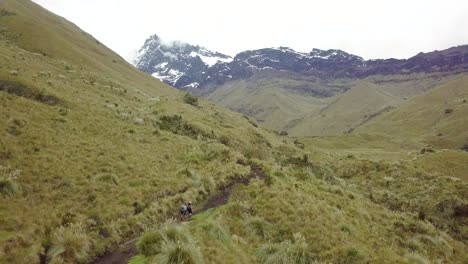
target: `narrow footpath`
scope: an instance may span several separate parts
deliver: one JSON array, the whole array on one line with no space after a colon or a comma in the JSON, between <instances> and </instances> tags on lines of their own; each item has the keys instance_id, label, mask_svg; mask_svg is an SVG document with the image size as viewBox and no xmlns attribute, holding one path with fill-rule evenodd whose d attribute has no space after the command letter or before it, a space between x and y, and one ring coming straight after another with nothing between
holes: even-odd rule
<instances>
[{"instance_id":1,"label":"narrow footpath","mask_svg":"<svg viewBox=\"0 0 468 264\"><path fill-rule=\"evenodd\" d=\"M236 178L232 180L229 184L220 186L218 188L219 193L216 194L210 197L204 205L203 207L194 211L194 215L204 212L209 209L218 207L226 203L227 203L233 187L235 184L239 184L248 185L250 180L255 178L264 180L266 176L263 170L259 167L255 165L251 165L251 172L246 178L240 177ZM137 239L133 239L120 246L113 251L108 252L92 263L97 264L127 264L132 256L136 256L138 253L136 246Z\"/></svg>"}]
</instances>

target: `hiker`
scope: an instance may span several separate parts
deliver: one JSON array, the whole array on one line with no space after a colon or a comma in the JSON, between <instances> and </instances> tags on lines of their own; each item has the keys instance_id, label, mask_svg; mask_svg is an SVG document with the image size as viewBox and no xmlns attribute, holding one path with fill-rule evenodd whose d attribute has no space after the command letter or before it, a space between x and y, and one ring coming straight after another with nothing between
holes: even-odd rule
<instances>
[{"instance_id":1,"label":"hiker","mask_svg":"<svg viewBox=\"0 0 468 264\"><path fill-rule=\"evenodd\" d=\"M185 203L182 203L180 210L180 219L181 221L184 220L184 219L187 214L187 207Z\"/></svg>"},{"instance_id":2,"label":"hiker","mask_svg":"<svg viewBox=\"0 0 468 264\"><path fill-rule=\"evenodd\" d=\"M187 206L187 211L189 219L191 218L192 214L192 205L190 201Z\"/></svg>"}]
</instances>

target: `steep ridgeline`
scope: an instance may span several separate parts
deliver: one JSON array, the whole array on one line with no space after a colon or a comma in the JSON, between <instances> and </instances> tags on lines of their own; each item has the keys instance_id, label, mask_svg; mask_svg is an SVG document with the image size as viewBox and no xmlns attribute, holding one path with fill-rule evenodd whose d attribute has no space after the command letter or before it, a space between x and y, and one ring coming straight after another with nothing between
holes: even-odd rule
<instances>
[{"instance_id":1,"label":"steep ridgeline","mask_svg":"<svg viewBox=\"0 0 468 264\"><path fill-rule=\"evenodd\" d=\"M233 60L230 56L216 52L211 51L203 47L195 46L181 42L173 42L167 43L163 42L156 34L147 39L138 53L134 63L138 68L167 83L175 87L180 88L197 87L202 83L205 78L206 73L209 68L218 62L229 62Z\"/></svg>"},{"instance_id":2,"label":"steep ridgeline","mask_svg":"<svg viewBox=\"0 0 468 264\"><path fill-rule=\"evenodd\" d=\"M199 46L195 46L181 42L165 44L158 36L154 35L145 41L136 58L134 64L140 69L177 88L202 87L211 84L220 85L229 81L248 78L257 70L265 70L288 71L325 79L350 78L363 78L372 75L388 75L418 73L443 72L458 70L468 70L468 45L455 47L442 51L436 51L428 53L420 53L413 57L401 60L393 59L363 60L363 58L335 49L324 50L314 49L308 53L298 52L288 47L268 48L241 52L234 57L211 51Z\"/></svg>"}]
</instances>

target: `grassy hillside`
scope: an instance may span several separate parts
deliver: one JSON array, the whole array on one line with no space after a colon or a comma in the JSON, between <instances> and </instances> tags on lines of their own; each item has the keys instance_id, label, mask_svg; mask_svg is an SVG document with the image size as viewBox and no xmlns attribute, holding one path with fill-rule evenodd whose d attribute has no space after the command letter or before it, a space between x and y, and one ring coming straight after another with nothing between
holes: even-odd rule
<instances>
[{"instance_id":1,"label":"grassy hillside","mask_svg":"<svg viewBox=\"0 0 468 264\"><path fill-rule=\"evenodd\" d=\"M268 128L278 131L286 131L295 136L323 136L338 135L350 132L380 115L398 107L402 104L428 92L437 87L459 77L455 74L439 73L383 76L377 75L362 79L323 80L290 72L281 72L270 70L260 70L248 79L228 82L216 88L194 89L189 92L199 95L228 108L255 118L259 123Z\"/></svg>"},{"instance_id":2,"label":"grassy hillside","mask_svg":"<svg viewBox=\"0 0 468 264\"><path fill-rule=\"evenodd\" d=\"M290 130L291 134L296 136L307 135L321 135L319 136L342 134L351 131L374 116L393 108L398 103L399 99L383 92L374 85L370 83L363 83L338 96L335 100L320 111L320 112L304 118L295 126Z\"/></svg>"},{"instance_id":3,"label":"grassy hillside","mask_svg":"<svg viewBox=\"0 0 468 264\"><path fill-rule=\"evenodd\" d=\"M440 85L433 90L422 96L417 97L398 108L381 116L357 129L356 132L383 132L396 137L414 138L439 147L461 149L464 143L468 143L468 120L466 117L468 113L468 77L465 75L460 75L452 78L452 80Z\"/></svg>"},{"instance_id":4,"label":"grassy hillside","mask_svg":"<svg viewBox=\"0 0 468 264\"><path fill-rule=\"evenodd\" d=\"M305 114L318 112L322 108L329 104L333 99L333 95L346 88L327 87L328 83L321 83L318 79L305 77L291 73L280 73L267 70L258 72L252 77L246 80L228 82L207 95L204 95L206 98L230 109L247 115L253 117L264 126L279 131L286 130L295 125L298 120L302 119ZM317 95L326 91L326 97L322 97Z\"/></svg>"},{"instance_id":5,"label":"grassy hillside","mask_svg":"<svg viewBox=\"0 0 468 264\"><path fill-rule=\"evenodd\" d=\"M468 226L466 213L468 189L464 181L451 177L463 174L464 153L448 153L459 157L454 175L420 168L418 162L426 163L419 153L420 143L390 139L388 135L350 136L346 138L294 139L270 133L239 113L231 112L206 101L188 96L140 72L79 28L26 0L5 0L0 5L0 263L92 263L99 256L144 233L138 245L140 255L133 262L179 263L184 259L197 263L360 263L364 262L403 263L447 262L462 263L467 259ZM181 201L192 200L196 210L227 186L232 188L226 204L199 214L190 222L175 221ZM354 153L341 151L339 147L370 146L372 140L385 140L385 146L369 152L363 147ZM237 183L255 173L254 167L263 175L246 185ZM408 153L397 159L395 153Z\"/></svg>"},{"instance_id":6,"label":"grassy hillside","mask_svg":"<svg viewBox=\"0 0 468 264\"><path fill-rule=\"evenodd\" d=\"M201 100L196 106L184 102L184 94L136 70L115 54L73 25L55 16L29 1L2 1L0 9L10 14L0 16L2 29L0 45L0 102L0 145L1 185L0 222L1 260L10 263L38 262L40 254L56 246L54 238L72 230L61 230L59 226L76 227L86 230L83 243L87 243L87 259L93 255L101 253L111 244L124 241L142 230L145 225L164 219L174 213L170 210L183 196L195 200L201 199L216 186L237 174L245 173L246 167L236 163L240 159L269 157L272 148L284 144L239 114L228 111ZM156 207L149 209L154 202Z\"/></svg>"}]
</instances>

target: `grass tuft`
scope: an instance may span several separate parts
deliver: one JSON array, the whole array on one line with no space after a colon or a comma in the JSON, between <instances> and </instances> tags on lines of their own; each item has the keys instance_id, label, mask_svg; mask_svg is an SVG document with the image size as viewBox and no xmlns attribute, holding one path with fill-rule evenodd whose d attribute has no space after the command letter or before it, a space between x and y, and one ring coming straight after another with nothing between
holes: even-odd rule
<instances>
[{"instance_id":1,"label":"grass tuft","mask_svg":"<svg viewBox=\"0 0 468 264\"><path fill-rule=\"evenodd\" d=\"M91 241L81 224L72 224L66 227L61 226L53 233L51 243L51 247L48 255L52 263L84 263L87 261L89 252L91 247Z\"/></svg>"},{"instance_id":2,"label":"grass tuft","mask_svg":"<svg viewBox=\"0 0 468 264\"><path fill-rule=\"evenodd\" d=\"M267 243L260 247L256 254L262 263L269 264L305 264L316 263L314 256L310 252L308 245L305 240L305 238L299 233L294 234L294 241L287 240L280 243Z\"/></svg>"},{"instance_id":3,"label":"grass tuft","mask_svg":"<svg viewBox=\"0 0 468 264\"><path fill-rule=\"evenodd\" d=\"M174 263L199 264L204 263L203 256L200 251L190 233L189 230L179 225L172 223L164 224L161 229L157 230L148 231L138 240L137 245L138 251L146 258L137 259L133 261L136 263L144 263L147 259L151 259L157 263L168 263L166 264Z\"/></svg>"},{"instance_id":4,"label":"grass tuft","mask_svg":"<svg viewBox=\"0 0 468 264\"><path fill-rule=\"evenodd\" d=\"M96 176L96 180L100 182L112 184L117 185L119 184L119 181L117 176L113 174L109 173L104 173Z\"/></svg>"},{"instance_id":5,"label":"grass tuft","mask_svg":"<svg viewBox=\"0 0 468 264\"><path fill-rule=\"evenodd\" d=\"M216 221L209 219L211 220L207 220L200 225L200 226L210 237L220 241L224 243L231 242L232 238L228 231L220 224Z\"/></svg>"},{"instance_id":6,"label":"grass tuft","mask_svg":"<svg viewBox=\"0 0 468 264\"><path fill-rule=\"evenodd\" d=\"M10 196L15 195L18 191L18 186L16 182L17 178L20 176L21 172L20 170L14 170L9 167L5 167L1 165L0 166L0 195L6 196Z\"/></svg>"},{"instance_id":7,"label":"grass tuft","mask_svg":"<svg viewBox=\"0 0 468 264\"><path fill-rule=\"evenodd\" d=\"M141 236L137 242L137 248L139 253L144 255L145 256L152 256L156 255L160 252L161 248L161 244L164 239L163 235L158 231L148 231Z\"/></svg>"},{"instance_id":8,"label":"grass tuft","mask_svg":"<svg viewBox=\"0 0 468 264\"><path fill-rule=\"evenodd\" d=\"M198 247L192 243L170 242L165 242L162 246L160 254L156 258L160 264L200 264L204 263L203 257Z\"/></svg>"},{"instance_id":9,"label":"grass tuft","mask_svg":"<svg viewBox=\"0 0 468 264\"><path fill-rule=\"evenodd\" d=\"M273 228L271 224L261 218L257 217L253 217L253 218L248 219L245 224L246 229L264 239L267 239L271 237L272 232Z\"/></svg>"}]
</instances>

